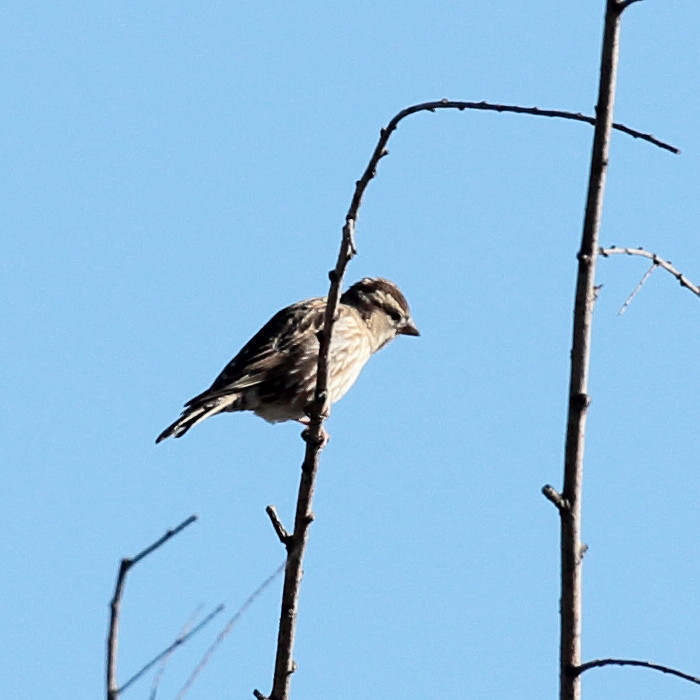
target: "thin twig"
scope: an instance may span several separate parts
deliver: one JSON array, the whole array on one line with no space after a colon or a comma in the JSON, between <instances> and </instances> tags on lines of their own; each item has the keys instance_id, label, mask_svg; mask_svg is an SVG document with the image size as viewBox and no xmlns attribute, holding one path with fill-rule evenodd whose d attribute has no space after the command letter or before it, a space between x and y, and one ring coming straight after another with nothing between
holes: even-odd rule
<instances>
[{"instance_id":1,"label":"thin twig","mask_svg":"<svg viewBox=\"0 0 700 700\"><path fill-rule=\"evenodd\" d=\"M612 665L641 667L655 670L672 675L696 684L700 686L700 677L693 676L667 666L653 663L645 661L609 658L593 660L580 665L573 670L574 674L579 675L592 668L601 667Z\"/></svg>"},{"instance_id":2,"label":"thin twig","mask_svg":"<svg viewBox=\"0 0 700 700\"><path fill-rule=\"evenodd\" d=\"M198 515L193 514L173 529L169 530L158 540L138 554L130 561L130 566L134 566L136 564L142 559L149 555L164 544L170 539L180 533L184 529L193 523L198 519Z\"/></svg>"},{"instance_id":3,"label":"thin twig","mask_svg":"<svg viewBox=\"0 0 700 700\"><path fill-rule=\"evenodd\" d=\"M654 253L648 251L642 248L619 248L615 246L610 247L599 249L600 254L606 257L615 254L623 254L633 256L640 256L652 260L653 265L663 268L675 277L682 287L686 288L700 298L700 287L690 280L679 271L668 261Z\"/></svg>"},{"instance_id":4,"label":"thin twig","mask_svg":"<svg viewBox=\"0 0 700 700\"><path fill-rule=\"evenodd\" d=\"M166 648L145 665L127 681L120 687L119 692L123 692L140 678L156 664L167 657L179 647L182 645L203 628L213 619L225 609L225 605L221 604L212 611L198 624L188 632L180 635ZM151 697L155 697L154 689Z\"/></svg>"},{"instance_id":5,"label":"thin twig","mask_svg":"<svg viewBox=\"0 0 700 700\"><path fill-rule=\"evenodd\" d=\"M657 266L657 265L653 263L645 272L635 288L634 288L618 311L618 316L622 316L631 303L647 281Z\"/></svg>"},{"instance_id":6,"label":"thin twig","mask_svg":"<svg viewBox=\"0 0 700 700\"><path fill-rule=\"evenodd\" d=\"M151 691L149 696L149 700L156 700L158 689L167 668L169 662L174 654L175 649L173 647L162 659L153 677L151 685ZM179 631L177 638L182 637L191 631L192 627L195 625L200 613L204 606L201 603L193 612Z\"/></svg>"},{"instance_id":7,"label":"thin twig","mask_svg":"<svg viewBox=\"0 0 700 700\"><path fill-rule=\"evenodd\" d=\"M118 685L117 678L117 667L119 620L122 597L128 571L141 560L163 545L169 540L198 519L198 515L192 515L176 527L168 531L158 540L132 558L125 558L121 560L113 597L110 604L110 619L107 643L106 686L107 700L116 700L121 690Z\"/></svg>"},{"instance_id":8,"label":"thin twig","mask_svg":"<svg viewBox=\"0 0 700 700\"><path fill-rule=\"evenodd\" d=\"M282 563L278 568L259 585L246 599L236 612L230 619L209 647L177 695L175 700L181 700L185 695L201 672L208 663L217 648L228 635L239 620L252 604L277 577L285 567Z\"/></svg>"},{"instance_id":9,"label":"thin twig","mask_svg":"<svg viewBox=\"0 0 700 700\"><path fill-rule=\"evenodd\" d=\"M579 700L581 695L580 679L570 671L580 664L581 648L582 582L581 505L586 423L590 399L588 392L593 307L595 303L595 273L599 234L610 145L618 58L620 21L621 10L617 0L607 0L601 55L599 86L586 207L580 249L578 255L578 268L573 321L569 399L565 452L564 481L561 497L570 506L565 512L560 510L561 569L560 630L560 700Z\"/></svg>"}]
</instances>

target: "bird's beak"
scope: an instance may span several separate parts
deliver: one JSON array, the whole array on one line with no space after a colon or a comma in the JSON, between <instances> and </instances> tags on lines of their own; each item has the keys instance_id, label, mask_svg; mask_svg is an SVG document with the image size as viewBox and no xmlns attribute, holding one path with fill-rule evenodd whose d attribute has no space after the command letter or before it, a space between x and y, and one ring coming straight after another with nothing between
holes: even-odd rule
<instances>
[{"instance_id":1,"label":"bird's beak","mask_svg":"<svg viewBox=\"0 0 700 700\"><path fill-rule=\"evenodd\" d=\"M420 336L420 332L414 323L412 319L409 319L402 327L398 334L401 334L411 336Z\"/></svg>"}]
</instances>

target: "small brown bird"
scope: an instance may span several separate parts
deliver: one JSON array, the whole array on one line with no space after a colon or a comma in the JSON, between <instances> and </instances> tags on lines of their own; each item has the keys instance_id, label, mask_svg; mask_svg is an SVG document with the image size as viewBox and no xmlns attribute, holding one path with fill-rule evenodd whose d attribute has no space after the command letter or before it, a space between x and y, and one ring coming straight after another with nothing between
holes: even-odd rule
<instances>
[{"instance_id":1,"label":"small brown bird","mask_svg":"<svg viewBox=\"0 0 700 700\"><path fill-rule=\"evenodd\" d=\"M250 411L270 422L293 420L306 423L315 391L319 343L317 334L322 327L326 301L324 296L298 302L281 310L270 319L226 366L209 389L188 401L180 418L162 432L156 439L157 443L171 436L180 437L195 425L210 416L223 412ZM340 298L338 313L333 329L329 360L329 396L331 404L337 401L350 389L371 356L398 335L418 336L419 332L412 319L408 303L396 284L381 278L364 278L350 287Z\"/></svg>"}]
</instances>

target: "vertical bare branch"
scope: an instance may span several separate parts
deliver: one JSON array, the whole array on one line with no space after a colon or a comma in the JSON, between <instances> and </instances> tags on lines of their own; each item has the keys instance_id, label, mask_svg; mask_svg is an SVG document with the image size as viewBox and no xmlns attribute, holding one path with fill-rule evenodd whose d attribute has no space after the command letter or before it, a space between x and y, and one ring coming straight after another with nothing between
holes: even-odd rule
<instances>
[{"instance_id":1,"label":"vertical bare branch","mask_svg":"<svg viewBox=\"0 0 700 700\"><path fill-rule=\"evenodd\" d=\"M121 601L127 573L133 564L132 560L124 557L120 563L114 594L110 606L110 621L107 645L107 667L106 671L107 693L107 700L116 700L119 693L117 677L117 669L118 647Z\"/></svg>"},{"instance_id":2,"label":"vertical bare branch","mask_svg":"<svg viewBox=\"0 0 700 700\"><path fill-rule=\"evenodd\" d=\"M320 453L328 438L322 425L329 412L328 386L328 361L332 329L337 311L341 287L347 264L355 254L354 237L355 218L349 215L344 226L340 250L335 268L329 274L331 282L322 330L319 334L319 356L315 397L311 412L309 426L303 433L306 444L304 461L302 465L293 532L289 536L274 513L274 518L267 509L279 537L282 533L288 535L283 538L287 552L273 684L270 700L288 700L291 676L294 671L293 653L303 561L308 537L309 526L313 520L312 505ZM259 691L255 691L256 697L264 697Z\"/></svg>"},{"instance_id":3,"label":"vertical bare branch","mask_svg":"<svg viewBox=\"0 0 700 700\"><path fill-rule=\"evenodd\" d=\"M580 700L580 677L575 671L579 666L581 657L582 571L581 510L586 420L590 400L588 389L592 318L595 301L595 271L599 247L598 242L608 161L618 60L620 20L624 5L620 0L607 0L601 59L599 86L586 207L579 255L573 324L568 414L565 453L564 482L561 498L566 507L559 508L561 527L560 543L561 551L560 648L560 700Z\"/></svg>"}]
</instances>

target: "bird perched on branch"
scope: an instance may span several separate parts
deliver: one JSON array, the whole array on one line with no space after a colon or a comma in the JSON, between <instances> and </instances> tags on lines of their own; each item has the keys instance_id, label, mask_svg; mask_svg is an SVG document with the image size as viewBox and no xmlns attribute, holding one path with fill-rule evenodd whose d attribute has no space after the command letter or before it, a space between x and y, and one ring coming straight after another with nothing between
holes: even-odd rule
<instances>
[{"instance_id":1,"label":"bird perched on branch","mask_svg":"<svg viewBox=\"0 0 700 700\"><path fill-rule=\"evenodd\" d=\"M249 410L271 423L293 420L308 424L308 414L315 392L319 343L318 334L323 326L326 297L317 297L298 302L281 310L270 319L226 366L209 389L188 401L180 418L162 432L156 439L157 443L171 436L180 437L196 424L217 413ZM328 393L331 404L338 401L350 388L371 356L398 335L418 336L419 332L412 319L408 303L400 290L394 283L382 278L364 278L350 287L340 298L338 312L333 328L329 359Z\"/></svg>"}]
</instances>

